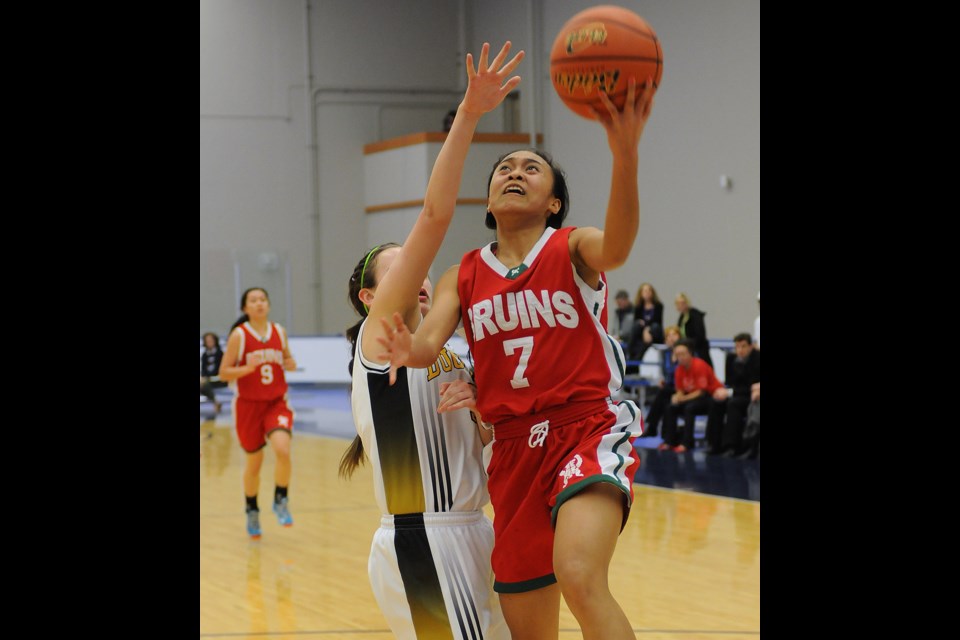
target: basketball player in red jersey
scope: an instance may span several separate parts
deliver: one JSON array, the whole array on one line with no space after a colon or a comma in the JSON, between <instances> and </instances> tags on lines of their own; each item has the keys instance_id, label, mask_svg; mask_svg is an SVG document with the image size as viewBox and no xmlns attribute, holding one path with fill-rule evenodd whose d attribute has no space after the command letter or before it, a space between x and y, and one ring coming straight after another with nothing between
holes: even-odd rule
<instances>
[{"instance_id":1,"label":"basketball player in red jersey","mask_svg":"<svg viewBox=\"0 0 960 640\"><path fill-rule=\"evenodd\" d=\"M274 511L281 526L290 527L293 523L289 510L287 492L291 473L290 446L294 414L287 398L288 387L284 371L296 370L296 362L289 349L286 333L282 326L269 320L270 303L267 292L258 287L245 290L241 300L241 310L244 314L233 324L219 374L221 380L229 381L234 393L233 414L240 443L247 454L243 480L246 505L248 535L255 539L261 536L257 498L265 443L269 442L276 456Z\"/></svg>"},{"instance_id":2,"label":"basketball player in red jersey","mask_svg":"<svg viewBox=\"0 0 960 640\"><path fill-rule=\"evenodd\" d=\"M624 354L602 325L606 296L603 272L621 266L629 255L639 227L638 144L654 103L651 78L640 90L632 78L622 113L601 93L605 111L593 111L604 128L613 159L611 188L603 230L595 228L560 228L568 207L565 176L546 154L528 149L509 153L496 164L489 180L487 226L497 230L497 241L468 254L437 281L433 308L413 335L398 314L383 322L387 335L379 340L392 367L428 367L462 320L474 359L478 409L484 421L493 424L494 438L488 473L496 539L492 561L502 608L514 640L558 637L560 593L579 622L585 639L636 638L629 621L608 589L609 564L632 501L632 483L639 461L631 441L641 433L640 410L630 401L614 403L609 396L622 384Z\"/></svg>"}]
</instances>

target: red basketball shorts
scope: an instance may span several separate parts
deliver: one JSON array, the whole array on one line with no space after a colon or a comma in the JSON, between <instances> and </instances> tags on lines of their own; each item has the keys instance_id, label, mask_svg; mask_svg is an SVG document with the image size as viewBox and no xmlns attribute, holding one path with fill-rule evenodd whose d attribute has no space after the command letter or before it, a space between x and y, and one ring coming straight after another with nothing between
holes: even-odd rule
<instances>
[{"instance_id":1,"label":"red basketball shorts","mask_svg":"<svg viewBox=\"0 0 960 640\"><path fill-rule=\"evenodd\" d=\"M495 545L492 556L492 565L496 580L493 588L499 593L519 593L544 587L556 582L552 564L554 531L557 512L564 502L595 482L608 482L620 489L626 498L624 525L633 499L632 482L639 465L639 459L632 442L642 431L640 411L632 401L625 401L615 404L607 400L570 403L533 416L527 416L495 425L491 460L488 466L488 487L494 512Z\"/></svg>"},{"instance_id":2,"label":"red basketball shorts","mask_svg":"<svg viewBox=\"0 0 960 640\"><path fill-rule=\"evenodd\" d=\"M270 434L276 429L285 429L292 434L294 413L288 402L286 394L275 399L266 401L250 400L238 397L234 399L233 412L238 438L243 449L249 453L254 453L264 447Z\"/></svg>"}]
</instances>

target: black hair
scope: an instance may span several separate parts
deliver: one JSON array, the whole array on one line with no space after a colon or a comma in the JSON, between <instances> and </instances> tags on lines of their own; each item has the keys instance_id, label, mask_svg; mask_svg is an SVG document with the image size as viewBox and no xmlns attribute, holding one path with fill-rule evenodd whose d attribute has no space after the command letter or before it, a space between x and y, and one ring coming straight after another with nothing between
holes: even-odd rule
<instances>
[{"instance_id":1,"label":"black hair","mask_svg":"<svg viewBox=\"0 0 960 640\"><path fill-rule=\"evenodd\" d=\"M244 291L241 297L240 306L241 313L246 305L247 298L250 293L258 290L263 292L269 302L269 294L263 287L251 287ZM249 320L248 314L244 313L232 324L229 332L232 332L236 328Z\"/></svg>"},{"instance_id":2,"label":"black hair","mask_svg":"<svg viewBox=\"0 0 960 640\"><path fill-rule=\"evenodd\" d=\"M497 168L506 157L518 151L529 151L543 158L550 167L554 175L554 181L553 196L561 201L561 205L559 211L547 219L547 226L557 229L561 227L569 208L569 195L564 170L555 162L550 154L535 148L527 148L511 151L500 156L494 164L488 178L487 189L488 194L492 180ZM488 210L486 214L485 225L488 229L496 229L496 221L492 213Z\"/></svg>"},{"instance_id":3,"label":"black hair","mask_svg":"<svg viewBox=\"0 0 960 640\"><path fill-rule=\"evenodd\" d=\"M674 348L677 346L682 346L686 347L692 357L696 355L696 351L695 347L696 343L694 339L690 338L683 338L678 340L674 346Z\"/></svg>"},{"instance_id":4,"label":"black hair","mask_svg":"<svg viewBox=\"0 0 960 640\"><path fill-rule=\"evenodd\" d=\"M457 114L457 109L451 109L444 118L443 124L443 128L444 132L448 132L451 130L453 122Z\"/></svg>"},{"instance_id":5,"label":"black hair","mask_svg":"<svg viewBox=\"0 0 960 640\"><path fill-rule=\"evenodd\" d=\"M359 298L360 291L364 288L373 287L377 285L375 273L379 256L384 250L394 247L400 247L397 243L390 242L378 245L367 251L356 265L349 279L348 288L348 299L351 305L361 317L359 321L346 330L346 336L351 344L351 357L348 364L348 371L352 379L352 374L360 327L368 315L368 310L366 306ZM358 434L353 440L342 456L339 465L339 477L349 479L357 468L363 463L365 454L362 442Z\"/></svg>"},{"instance_id":6,"label":"black hair","mask_svg":"<svg viewBox=\"0 0 960 640\"><path fill-rule=\"evenodd\" d=\"M350 342L355 353L357 339L360 327L369 313L364 304L359 298L359 292L364 288L376 287L377 283L375 273L379 255L386 249L400 246L398 243L388 242L376 246L366 252L355 267L349 279L348 288L348 301L361 317L359 321L346 330L346 337ZM348 366L352 376L353 357L352 356Z\"/></svg>"},{"instance_id":7,"label":"black hair","mask_svg":"<svg viewBox=\"0 0 960 640\"><path fill-rule=\"evenodd\" d=\"M742 332L735 335L733 339L734 343L744 341L748 344L752 344L752 337L750 333Z\"/></svg>"}]
</instances>

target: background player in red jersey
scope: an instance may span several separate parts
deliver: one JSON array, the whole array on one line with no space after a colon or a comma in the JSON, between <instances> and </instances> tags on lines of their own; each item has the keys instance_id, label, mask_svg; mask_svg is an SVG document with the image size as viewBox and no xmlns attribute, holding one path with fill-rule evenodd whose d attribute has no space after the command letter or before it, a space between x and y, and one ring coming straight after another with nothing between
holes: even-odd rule
<instances>
[{"instance_id":1,"label":"background player in red jersey","mask_svg":"<svg viewBox=\"0 0 960 640\"><path fill-rule=\"evenodd\" d=\"M640 91L632 78L622 113L601 93L605 111L596 115L603 126L613 158L611 186L604 229L561 227L568 205L565 177L547 154L533 150L515 151L498 160L489 179L487 226L497 230L497 241L468 254L438 280L432 310L412 335L399 314L384 320L383 359L391 362L391 379L399 366L428 367L462 320L474 360L478 411L494 428L488 485L495 514L495 544L492 561L502 608L514 640L558 637L560 593L579 622L585 639L636 638L629 621L609 590L607 575L615 546L632 502L632 480L639 462L631 441L640 433L640 412L632 402L613 403L609 395L621 386L624 360L621 345L607 335L603 322L606 298L603 272L623 265L631 250L639 227L638 144L653 105L653 82L649 79Z\"/></svg>"},{"instance_id":2,"label":"background player in red jersey","mask_svg":"<svg viewBox=\"0 0 960 640\"><path fill-rule=\"evenodd\" d=\"M291 474L290 444L294 414L287 400L288 386L283 372L296 370L296 362L289 349L286 332L281 325L269 321L270 304L268 294L263 288L256 287L244 291L240 307L243 314L232 326L219 374L220 380L229 381L234 393L233 414L240 443L247 454L243 478L248 534L255 539L261 536L257 499L264 446L268 441L276 456L274 510L281 526L292 526L293 521L289 511L287 491Z\"/></svg>"}]
</instances>

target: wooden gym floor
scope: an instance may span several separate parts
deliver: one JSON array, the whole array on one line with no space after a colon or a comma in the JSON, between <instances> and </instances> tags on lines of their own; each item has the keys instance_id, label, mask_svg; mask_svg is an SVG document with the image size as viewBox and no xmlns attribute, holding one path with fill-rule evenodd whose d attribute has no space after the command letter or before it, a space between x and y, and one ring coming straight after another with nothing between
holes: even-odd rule
<instances>
[{"instance_id":1,"label":"wooden gym floor","mask_svg":"<svg viewBox=\"0 0 960 640\"><path fill-rule=\"evenodd\" d=\"M371 539L379 523L369 467L362 467L350 482L337 478L338 461L353 432L346 389L293 389L290 398L296 412L290 504L294 527L281 528L271 512L274 460L269 449L265 454L259 499L263 536L252 542L246 534L242 490L243 453L234 432L227 402L221 415L211 420L209 404L200 406L200 638L230 638L240 640L385 640L392 637L372 595L367 579L367 558ZM636 478L634 507L619 540L611 570L611 588L640 638L652 640L754 640L760 636L760 515L758 462L708 458L699 450L682 455L650 449L658 439L640 439L641 470ZM576 620L562 604L560 624L562 640L582 638Z\"/></svg>"}]
</instances>

